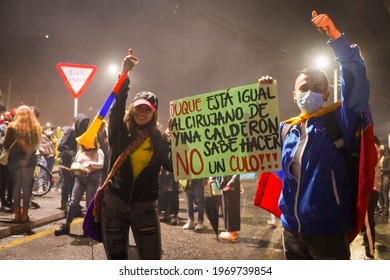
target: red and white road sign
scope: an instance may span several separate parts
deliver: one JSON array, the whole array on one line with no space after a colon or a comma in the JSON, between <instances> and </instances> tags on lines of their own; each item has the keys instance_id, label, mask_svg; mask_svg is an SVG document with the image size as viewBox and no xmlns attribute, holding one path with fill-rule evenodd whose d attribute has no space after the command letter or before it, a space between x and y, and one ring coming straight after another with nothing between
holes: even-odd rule
<instances>
[{"instance_id":1,"label":"red and white road sign","mask_svg":"<svg viewBox=\"0 0 390 280\"><path fill-rule=\"evenodd\" d=\"M79 98L95 74L97 70L96 66L65 63L58 63L57 68L59 72L70 92L75 99Z\"/></svg>"}]
</instances>

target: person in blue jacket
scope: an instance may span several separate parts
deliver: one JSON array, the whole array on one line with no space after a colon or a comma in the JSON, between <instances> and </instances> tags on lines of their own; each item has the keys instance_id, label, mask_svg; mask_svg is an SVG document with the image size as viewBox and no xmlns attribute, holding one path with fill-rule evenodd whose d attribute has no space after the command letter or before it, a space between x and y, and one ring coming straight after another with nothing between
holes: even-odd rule
<instances>
[{"instance_id":1,"label":"person in blue jacket","mask_svg":"<svg viewBox=\"0 0 390 280\"><path fill-rule=\"evenodd\" d=\"M323 105L330 95L327 77L322 71L314 68L308 68L302 71L296 79L293 99L301 111L300 115L281 123L282 145L282 167L284 175L282 192L279 201L279 206L282 213L281 218L283 229L283 244L286 259L350 259L350 251L347 233L352 230L354 222L353 210L354 204L353 200L354 196L353 183L348 173L348 167L343 153L337 149L326 130L324 116L333 111L335 115L335 123L341 132L346 151L353 151L357 145L355 136L360 118L363 112L368 109L369 89L369 83L366 76L366 68L358 47L348 43L346 36L337 29L329 16L313 11L311 23L321 32L330 37L328 43L332 48L335 55L335 60L340 63L341 95L341 101L325 107ZM272 77L264 76L259 80L259 84L272 82Z\"/></svg>"}]
</instances>

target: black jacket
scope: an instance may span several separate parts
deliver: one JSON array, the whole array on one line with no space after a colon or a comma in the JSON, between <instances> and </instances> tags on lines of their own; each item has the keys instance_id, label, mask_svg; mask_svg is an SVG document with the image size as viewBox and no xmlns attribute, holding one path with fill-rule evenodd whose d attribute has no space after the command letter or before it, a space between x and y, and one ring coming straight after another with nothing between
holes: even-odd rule
<instances>
[{"instance_id":1,"label":"black jacket","mask_svg":"<svg viewBox=\"0 0 390 280\"><path fill-rule=\"evenodd\" d=\"M88 127L89 119L86 115L82 114L78 114L78 115L74 117L74 127L71 127L65 131L60 143L58 147L58 151L60 152L61 164L65 166L70 167L72 163L77 152L77 144L76 137L80 136L86 131Z\"/></svg>"},{"instance_id":2,"label":"black jacket","mask_svg":"<svg viewBox=\"0 0 390 280\"><path fill-rule=\"evenodd\" d=\"M134 181L133 174L130 160L125 160L121 167L110 181L108 185L110 192L117 194L128 203L133 202L140 202L153 201L158 199L159 189L159 173L162 165L168 171L173 171L171 157L170 141L166 134L156 132L151 134L151 141L153 152L152 160L138 176ZM111 149L110 162L110 169L115 161L130 143L130 136L123 121L128 93L129 79L127 78L124 82L119 92L116 97L109 114L109 122L108 129L109 145Z\"/></svg>"}]
</instances>

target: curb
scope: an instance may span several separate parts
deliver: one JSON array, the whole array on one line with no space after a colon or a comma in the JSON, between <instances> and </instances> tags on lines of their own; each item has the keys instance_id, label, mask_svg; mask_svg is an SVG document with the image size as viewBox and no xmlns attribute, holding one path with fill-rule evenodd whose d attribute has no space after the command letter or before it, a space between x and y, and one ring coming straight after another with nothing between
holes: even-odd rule
<instances>
[{"instance_id":1,"label":"curb","mask_svg":"<svg viewBox=\"0 0 390 280\"><path fill-rule=\"evenodd\" d=\"M30 222L14 224L11 226L1 229L0 230L0 238L10 237L9 236L22 234L31 231L32 229L46 225L58 220L64 219L65 217L65 211L64 211L33 220L28 221Z\"/></svg>"}]
</instances>

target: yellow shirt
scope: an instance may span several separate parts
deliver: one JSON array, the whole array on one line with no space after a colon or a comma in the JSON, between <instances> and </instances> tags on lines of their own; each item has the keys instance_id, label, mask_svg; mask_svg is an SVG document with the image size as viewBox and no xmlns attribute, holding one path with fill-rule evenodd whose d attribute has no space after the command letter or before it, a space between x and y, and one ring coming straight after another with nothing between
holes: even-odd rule
<instances>
[{"instance_id":1,"label":"yellow shirt","mask_svg":"<svg viewBox=\"0 0 390 280\"><path fill-rule=\"evenodd\" d=\"M153 152L151 148L151 141L149 136L135 152L134 151L130 157L131 164L132 166L133 176L134 180L135 180L145 167L148 166L152 158Z\"/></svg>"}]
</instances>

